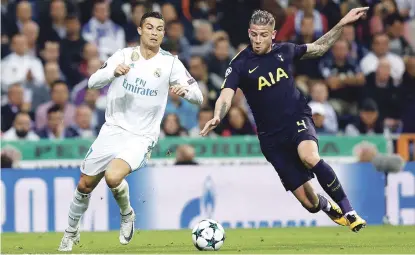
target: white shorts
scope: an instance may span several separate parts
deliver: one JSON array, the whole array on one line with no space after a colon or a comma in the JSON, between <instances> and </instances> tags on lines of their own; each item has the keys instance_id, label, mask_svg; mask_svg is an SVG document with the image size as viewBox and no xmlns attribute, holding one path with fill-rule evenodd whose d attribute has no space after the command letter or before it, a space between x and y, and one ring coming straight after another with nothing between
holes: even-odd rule
<instances>
[{"instance_id":1,"label":"white shorts","mask_svg":"<svg viewBox=\"0 0 415 255\"><path fill-rule=\"evenodd\" d=\"M91 176L95 176L106 170L108 165L113 159L118 158L123 160L128 163L132 171L138 170L146 165L151 155L151 152L155 144L155 141L147 137L136 135L129 132L119 127L106 124L104 124L100 131L99 135L89 149L81 166L81 172L86 175Z\"/></svg>"}]
</instances>

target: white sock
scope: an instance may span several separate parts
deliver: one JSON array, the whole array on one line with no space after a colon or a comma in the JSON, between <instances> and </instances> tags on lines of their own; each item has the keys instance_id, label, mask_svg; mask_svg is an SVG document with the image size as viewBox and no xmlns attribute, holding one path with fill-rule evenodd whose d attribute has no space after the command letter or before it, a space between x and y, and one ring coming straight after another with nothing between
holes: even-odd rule
<instances>
[{"instance_id":1,"label":"white sock","mask_svg":"<svg viewBox=\"0 0 415 255\"><path fill-rule=\"evenodd\" d=\"M130 213L132 210L132 208L130 204L129 193L129 186L126 180L124 179L119 186L115 188L111 188L111 190L116 201L120 208L120 212L122 215L126 215Z\"/></svg>"},{"instance_id":2,"label":"white sock","mask_svg":"<svg viewBox=\"0 0 415 255\"><path fill-rule=\"evenodd\" d=\"M85 194L80 192L76 189L74 193L74 196L72 202L71 201L68 217L68 222L69 226L67 229L68 232L76 232L79 227L79 223L80 219L87 209L88 207L91 194Z\"/></svg>"},{"instance_id":3,"label":"white sock","mask_svg":"<svg viewBox=\"0 0 415 255\"><path fill-rule=\"evenodd\" d=\"M350 215L355 215L356 213L354 210L346 213L345 212L345 216Z\"/></svg>"}]
</instances>

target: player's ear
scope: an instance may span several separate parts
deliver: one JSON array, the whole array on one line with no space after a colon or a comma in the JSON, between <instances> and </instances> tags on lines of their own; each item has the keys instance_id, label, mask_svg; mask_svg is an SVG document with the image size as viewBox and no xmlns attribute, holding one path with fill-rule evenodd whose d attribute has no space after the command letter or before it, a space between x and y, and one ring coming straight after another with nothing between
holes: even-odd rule
<instances>
[{"instance_id":1,"label":"player's ear","mask_svg":"<svg viewBox=\"0 0 415 255\"><path fill-rule=\"evenodd\" d=\"M272 38L275 38L277 33L277 30L273 30L272 34Z\"/></svg>"},{"instance_id":2,"label":"player's ear","mask_svg":"<svg viewBox=\"0 0 415 255\"><path fill-rule=\"evenodd\" d=\"M139 26L137 29L138 34L141 36L142 34L142 28Z\"/></svg>"}]
</instances>

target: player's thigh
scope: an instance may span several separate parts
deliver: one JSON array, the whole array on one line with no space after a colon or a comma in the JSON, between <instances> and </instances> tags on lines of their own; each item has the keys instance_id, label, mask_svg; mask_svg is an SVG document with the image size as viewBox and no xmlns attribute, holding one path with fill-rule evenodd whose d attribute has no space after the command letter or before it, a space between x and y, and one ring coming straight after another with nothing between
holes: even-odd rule
<instances>
[{"instance_id":1,"label":"player's thigh","mask_svg":"<svg viewBox=\"0 0 415 255\"><path fill-rule=\"evenodd\" d=\"M88 194L92 192L99 183L103 177L104 176L104 172L102 172L94 176L92 176L86 175L82 173L79 180L77 188L79 192L86 194Z\"/></svg>"},{"instance_id":2,"label":"player's thigh","mask_svg":"<svg viewBox=\"0 0 415 255\"><path fill-rule=\"evenodd\" d=\"M307 181L292 192L293 194L305 208L311 209L317 207L319 202L317 195L312 186L311 181Z\"/></svg>"},{"instance_id":3,"label":"player's thigh","mask_svg":"<svg viewBox=\"0 0 415 255\"><path fill-rule=\"evenodd\" d=\"M317 135L315 129L314 123L311 117L305 116L296 121L297 130L293 131L293 142L297 149L298 156L308 169L310 169L318 163L320 159L318 149L318 142Z\"/></svg>"}]
</instances>

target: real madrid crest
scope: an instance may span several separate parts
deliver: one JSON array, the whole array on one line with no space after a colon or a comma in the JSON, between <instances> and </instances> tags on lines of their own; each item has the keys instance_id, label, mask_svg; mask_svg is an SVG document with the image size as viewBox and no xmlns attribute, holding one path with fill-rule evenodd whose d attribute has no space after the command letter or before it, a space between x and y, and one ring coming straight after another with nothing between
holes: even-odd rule
<instances>
[{"instance_id":1,"label":"real madrid crest","mask_svg":"<svg viewBox=\"0 0 415 255\"><path fill-rule=\"evenodd\" d=\"M161 68L157 68L154 72L154 76L157 78L160 78L161 76Z\"/></svg>"},{"instance_id":2,"label":"real madrid crest","mask_svg":"<svg viewBox=\"0 0 415 255\"><path fill-rule=\"evenodd\" d=\"M139 55L137 51L133 51L132 55L131 56L131 60L133 61L137 61L139 59Z\"/></svg>"}]
</instances>

